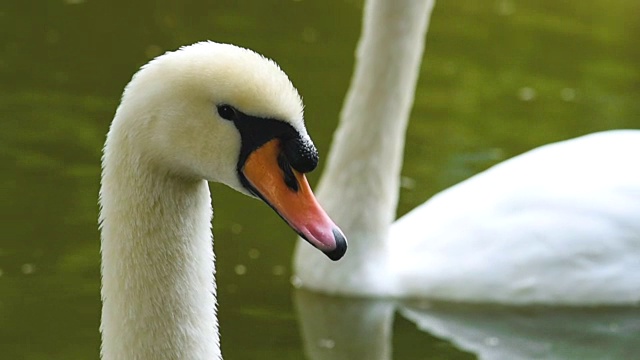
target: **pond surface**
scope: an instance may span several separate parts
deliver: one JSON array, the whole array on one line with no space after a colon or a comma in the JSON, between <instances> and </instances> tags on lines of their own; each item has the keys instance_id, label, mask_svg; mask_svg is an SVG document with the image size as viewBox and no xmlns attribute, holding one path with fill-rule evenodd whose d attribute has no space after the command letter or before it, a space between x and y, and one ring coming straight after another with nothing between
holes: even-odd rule
<instances>
[{"instance_id":1,"label":"pond surface","mask_svg":"<svg viewBox=\"0 0 640 360\"><path fill-rule=\"evenodd\" d=\"M0 237L0 358L18 360L99 358L99 236L96 222L101 148L123 88L137 68L157 54L204 39L240 44L276 59L304 96L307 126L322 155L326 153L353 67L353 54L359 31L363 3L354 0L296 1L171 1L5 0L0 3L0 210L3 225ZM601 130L640 127L640 2L633 0L511 1L447 0L435 4L408 138L399 216L440 191L500 161L542 144ZM290 263L295 235L268 207L219 185L213 185L222 351L226 359L596 359L631 359L640 354L640 311L636 309L512 309L431 304L396 304L378 300L336 299L294 290L290 284ZM315 183L323 165L309 178Z\"/></svg>"}]
</instances>

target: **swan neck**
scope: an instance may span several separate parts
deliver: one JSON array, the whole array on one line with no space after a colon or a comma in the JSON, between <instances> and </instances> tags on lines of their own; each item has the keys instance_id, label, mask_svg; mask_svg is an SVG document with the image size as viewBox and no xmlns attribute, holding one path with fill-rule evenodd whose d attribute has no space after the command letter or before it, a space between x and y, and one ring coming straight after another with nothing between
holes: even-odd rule
<instances>
[{"instance_id":1,"label":"swan neck","mask_svg":"<svg viewBox=\"0 0 640 360\"><path fill-rule=\"evenodd\" d=\"M108 141L105 151L101 192L102 314L101 328L102 338L101 356L103 360L130 359L150 360L177 359L220 359L218 331L215 312L216 300L211 225L212 210L208 186L204 181L182 179L154 170L144 162L128 153Z\"/></svg>"},{"instance_id":2,"label":"swan neck","mask_svg":"<svg viewBox=\"0 0 640 360\"><path fill-rule=\"evenodd\" d=\"M327 164L318 188L318 198L327 211L353 242L365 237L369 247L377 239L380 243L385 240L390 225L395 218L399 192L399 184L406 130L412 105L422 57L427 27L434 1L426 0L403 0L398 3L384 0L370 0L366 3L361 37L357 49L355 70L340 117L340 123L335 133ZM351 247L350 252L358 248Z\"/></svg>"},{"instance_id":3,"label":"swan neck","mask_svg":"<svg viewBox=\"0 0 640 360\"><path fill-rule=\"evenodd\" d=\"M298 241L294 262L295 273L294 284L329 293L372 295L394 295L393 274L389 261L390 245L388 238L390 226L395 218L399 192L399 181L403 155L404 139L419 72L427 26L433 4L432 0L402 0L398 1L368 0L365 5L361 37L357 48L355 68L325 168L316 192L319 202L349 239L349 249L344 258L337 262L332 262L323 257L306 244Z\"/></svg>"}]
</instances>

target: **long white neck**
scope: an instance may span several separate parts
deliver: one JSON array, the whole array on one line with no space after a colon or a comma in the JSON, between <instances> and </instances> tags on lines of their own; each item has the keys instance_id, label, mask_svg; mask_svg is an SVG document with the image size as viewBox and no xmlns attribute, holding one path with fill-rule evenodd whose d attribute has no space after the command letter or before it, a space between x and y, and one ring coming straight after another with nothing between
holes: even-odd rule
<instances>
[{"instance_id":1,"label":"long white neck","mask_svg":"<svg viewBox=\"0 0 640 360\"><path fill-rule=\"evenodd\" d=\"M317 197L330 216L342 229L349 239L349 248L345 257L336 264L332 264L313 253L309 247L299 244L296 256L296 271L304 285L331 292L343 292L335 286L343 286L351 293L356 286L343 277L346 271L353 272L359 270L372 274L365 266L374 266L383 271L383 266L375 256L386 253L387 237L390 225L395 218L399 192L399 180L403 158L404 140L423 53L425 36L431 12L434 4L433 0L404 0L398 1L368 0L365 6L362 33L357 49L355 70L341 115L339 127L335 133L327 163L317 190ZM360 283L363 288L375 284ZM380 290L368 288L376 292Z\"/></svg>"},{"instance_id":2,"label":"long white neck","mask_svg":"<svg viewBox=\"0 0 640 360\"><path fill-rule=\"evenodd\" d=\"M214 256L212 246L211 220L212 214L209 190L205 181L186 180L161 172L130 151L126 135L116 133L113 125L105 150L101 191L102 273L102 295L103 303L101 329L102 335L101 358L105 360L219 359L220 355L216 313L216 291L214 279Z\"/></svg>"}]
</instances>

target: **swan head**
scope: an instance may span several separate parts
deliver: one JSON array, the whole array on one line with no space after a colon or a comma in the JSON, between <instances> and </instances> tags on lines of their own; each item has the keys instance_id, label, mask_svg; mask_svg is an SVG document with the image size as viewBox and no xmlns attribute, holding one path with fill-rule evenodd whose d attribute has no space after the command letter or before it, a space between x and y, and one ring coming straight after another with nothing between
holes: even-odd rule
<instances>
[{"instance_id":1,"label":"swan head","mask_svg":"<svg viewBox=\"0 0 640 360\"><path fill-rule=\"evenodd\" d=\"M306 130L303 118L303 106L299 94L286 75L276 63L250 50L227 44L200 42L159 56L141 68L126 87L108 136L105 148L105 163L113 149L126 149L128 157L137 159L170 176L223 183L242 193L261 199L274 209L296 232L333 260L341 258L346 250L346 238L317 202L304 175L315 168L318 162L317 151Z\"/></svg>"}]
</instances>

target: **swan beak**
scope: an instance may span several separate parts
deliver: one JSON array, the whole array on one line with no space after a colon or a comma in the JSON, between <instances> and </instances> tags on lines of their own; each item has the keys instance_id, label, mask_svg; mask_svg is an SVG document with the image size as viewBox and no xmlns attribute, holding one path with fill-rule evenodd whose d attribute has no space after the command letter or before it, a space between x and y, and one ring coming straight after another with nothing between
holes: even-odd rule
<instances>
[{"instance_id":1,"label":"swan beak","mask_svg":"<svg viewBox=\"0 0 640 360\"><path fill-rule=\"evenodd\" d=\"M347 247L346 238L342 232L334 223L318 203L304 175L291 167L283 157L282 145L280 139L275 139L266 143L251 153L247 158L242 169L242 173L248 181L254 193L274 209L301 237L320 250L332 260L338 260L345 254Z\"/></svg>"}]
</instances>

